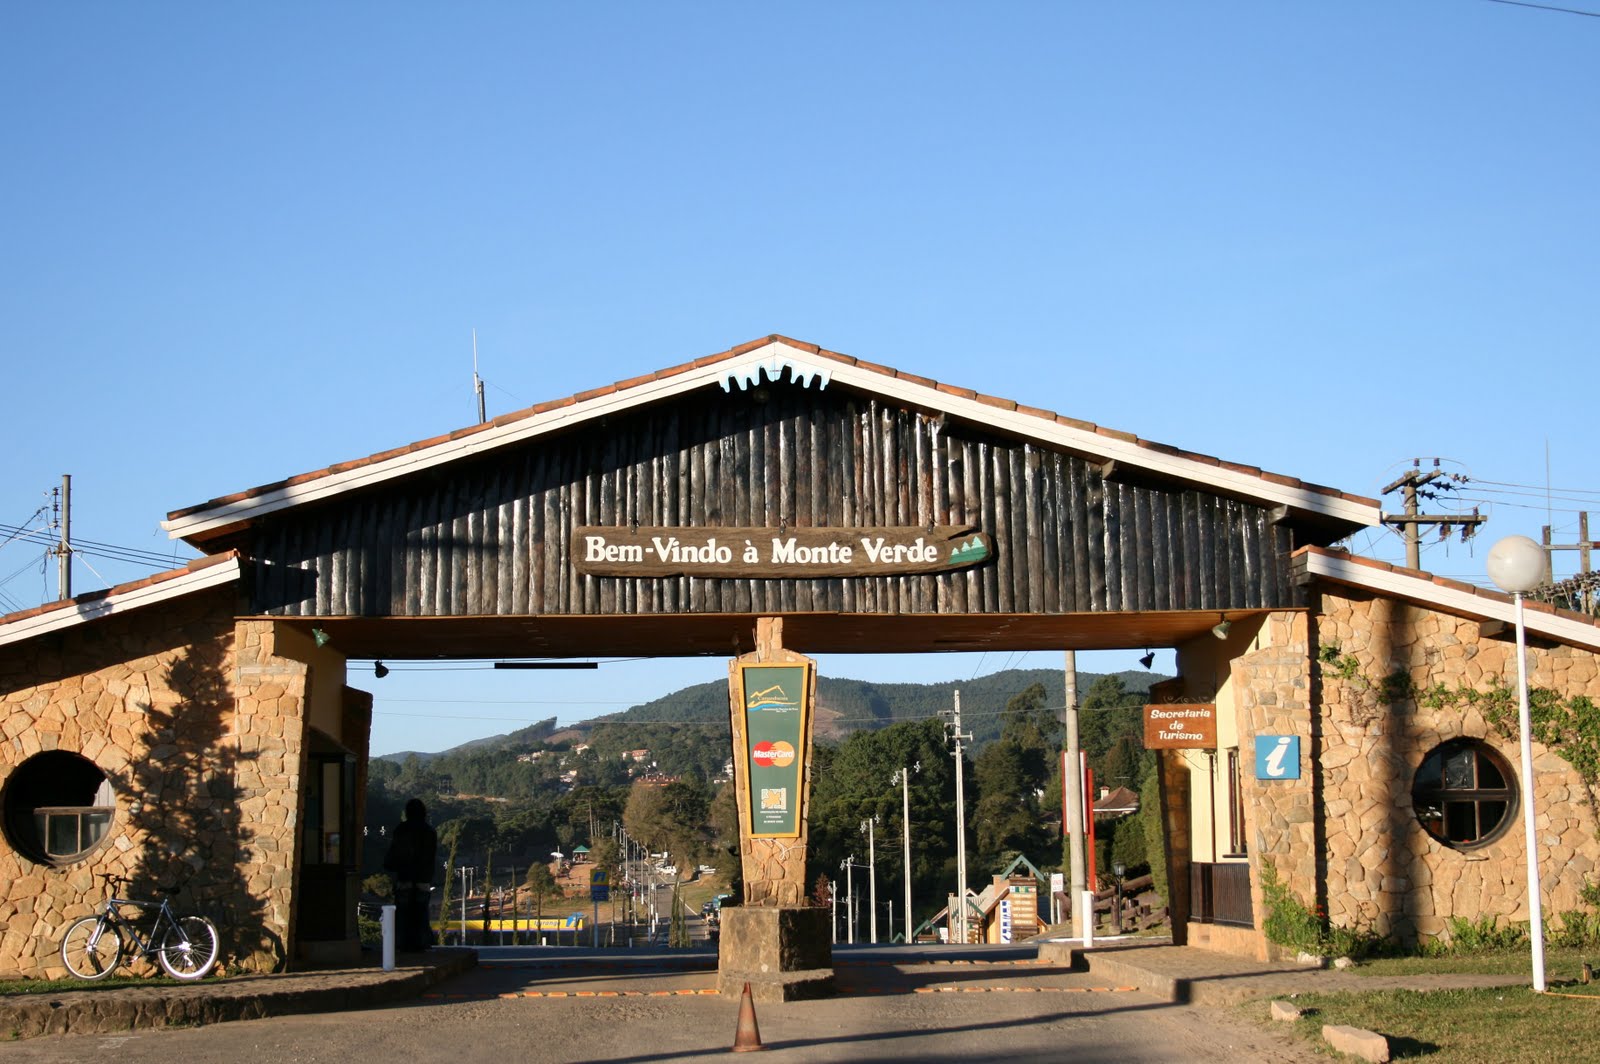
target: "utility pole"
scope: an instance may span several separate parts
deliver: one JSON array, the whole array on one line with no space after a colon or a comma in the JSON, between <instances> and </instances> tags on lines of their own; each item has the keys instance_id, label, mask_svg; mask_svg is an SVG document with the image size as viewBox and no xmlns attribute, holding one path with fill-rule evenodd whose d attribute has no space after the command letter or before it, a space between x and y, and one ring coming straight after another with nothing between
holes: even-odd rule
<instances>
[{"instance_id":1,"label":"utility pole","mask_svg":"<svg viewBox=\"0 0 1600 1064\"><path fill-rule=\"evenodd\" d=\"M869 941L875 945L878 941L877 924L875 862L875 841L874 832L877 816L862 821L861 830L867 835L869 844L869 898L870 904Z\"/></svg>"},{"instance_id":2,"label":"utility pole","mask_svg":"<svg viewBox=\"0 0 1600 1064\"><path fill-rule=\"evenodd\" d=\"M964 762L963 741L972 741L972 736L962 732L960 695L958 689L955 693L951 724L947 724L954 746L957 798L957 859L958 863L957 904L958 913L957 926L961 944L967 944L967 871L965 837L964 781Z\"/></svg>"},{"instance_id":3,"label":"utility pole","mask_svg":"<svg viewBox=\"0 0 1600 1064\"><path fill-rule=\"evenodd\" d=\"M1579 526L1578 541L1573 544L1554 544L1552 540L1552 526L1543 526L1542 544L1545 551L1546 563L1544 583L1553 585L1553 552L1559 550L1575 550L1579 552L1579 574L1576 582L1581 598L1579 608L1586 612L1591 612L1595 593L1584 578L1591 572L1591 552L1600 548L1600 541L1591 541L1589 529L1589 512L1579 513Z\"/></svg>"},{"instance_id":4,"label":"utility pole","mask_svg":"<svg viewBox=\"0 0 1600 1064\"><path fill-rule=\"evenodd\" d=\"M847 940L849 944L855 944L855 903L853 889L853 868L858 866L852 854L841 861L841 868L845 870L847 874Z\"/></svg>"},{"instance_id":5,"label":"utility pole","mask_svg":"<svg viewBox=\"0 0 1600 1064\"><path fill-rule=\"evenodd\" d=\"M1441 470L1439 459L1434 458L1432 469L1424 474L1421 469L1421 459L1414 459L1412 468L1381 490L1384 496L1402 489L1402 513L1383 513L1380 518L1384 524L1400 529L1405 539L1407 568L1420 569L1420 530L1423 525L1440 526L1442 538L1447 538L1453 527L1460 524L1463 543L1475 533L1476 527L1486 520L1475 508L1471 515L1428 515L1420 513L1420 498L1432 499L1455 488L1458 477Z\"/></svg>"},{"instance_id":6,"label":"utility pole","mask_svg":"<svg viewBox=\"0 0 1600 1064\"><path fill-rule=\"evenodd\" d=\"M64 601L72 597L70 524L71 520L71 475L62 475L62 487L59 491L59 516L60 538L58 546L51 551L57 555L58 563L58 599Z\"/></svg>"},{"instance_id":7,"label":"utility pole","mask_svg":"<svg viewBox=\"0 0 1600 1064\"><path fill-rule=\"evenodd\" d=\"M1069 864L1069 905L1073 921L1073 937L1082 939L1087 930L1086 917L1081 900L1087 887L1083 808L1083 789L1080 771L1079 713L1075 650L1066 650L1064 661L1064 692L1063 721L1066 739L1066 752L1063 764L1063 795L1065 828L1068 836Z\"/></svg>"},{"instance_id":8,"label":"utility pole","mask_svg":"<svg viewBox=\"0 0 1600 1064\"><path fill-rule=\"evenodd\" d=\"M906 936L905 944L911 944L912 881L911 872L911 842L909 796L909 777L911 770L920 773L920 761L917 761L913 769L901 768L891 778L891 783L898 782L902 784L903 810L903 845Z\"/></svg>"}]
</instances>

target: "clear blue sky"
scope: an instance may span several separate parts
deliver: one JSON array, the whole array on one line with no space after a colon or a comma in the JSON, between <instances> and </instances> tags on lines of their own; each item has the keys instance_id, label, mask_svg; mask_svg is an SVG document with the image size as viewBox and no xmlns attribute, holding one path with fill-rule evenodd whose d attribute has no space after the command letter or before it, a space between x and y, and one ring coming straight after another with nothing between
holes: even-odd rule
<instances>
[{"instance_id":1,"label":"clear blue sky","mask_svg":"<svg viewBox=\"0 0 1600 1064\"><path fill-rule=\"evenodd\" d=\"M73 474L76 537L171 554L158 522L171 509L453 429L473 421L470 330L476 328L492 414L685 361L773 331L1210 454L1371 496L1413 458L1438 456L1481 481L1465 494L1494 504L1479 543L1428 549L1426 568L1477 581L1488 542L1546 524L1547 463L1557 541L1576 539L1576 511L1600 508L1593 426L1600 301L1600 19L1477 0L1214 1L1081 4L144 4L8 5L0 15L0 348L7 426L0 524L23 526L64 472ZM595 674L492 686L473 674L394 675L382 689L374 748L434 748L541 716L584 717ZM55 592L37 544L0 546L0 610L32 606ZM627 705L723 672L722 662L618 668L603 686ZM1008 663L978 658L825 662L835 674L950 679ZM1404 557L1394 536L1374 532L1351 546L1389 561ZM88 557L111 583L151 571ZM78 590L104 585L80 564ZM1125 667L1137 651L1087 666Z\"/></svg>"}]
</instances>

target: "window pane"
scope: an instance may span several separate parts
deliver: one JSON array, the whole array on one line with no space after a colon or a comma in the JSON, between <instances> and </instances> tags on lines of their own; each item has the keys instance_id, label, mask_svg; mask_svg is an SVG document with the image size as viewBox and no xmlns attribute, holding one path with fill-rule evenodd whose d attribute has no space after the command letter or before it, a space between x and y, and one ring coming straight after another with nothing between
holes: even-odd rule
<instances>
[{"instance_id":1,"label":"window pane","mask_svg":"<svg viewBox=\"0 0 1600 1064\"><path fill-rule=\"evenodd\" d=\"M1447 802L1445 806L1446 827L1445 834L1449 840L1457 842L1468 842L1476 840L1479 836L1475 802Z\"/></svg>"},{"instance_id":2,"label":"window pane","mask_svg":"<svg viewBox=\"0 0 1600 1064\"><path fill-rule=\"evenodd\" d=\"M1480 833L1487 834L1493 831L1506 816L1508 809L1508 803L1503 801L1483 801L1478 804Z\"/></svg>"},{"instance_id":3,"label":"window pane","mask_svg":"<svg viewBox=\"0 0 1600 1064\"><path fill-rule=\"evenodd\" d=\"M1445 757L1444 774L1444 786L1449 789L1471 789L1474 785L1474 772L1475 752L1470 749L1457 749L1449 752Z\"/></svg>"},{"instance_id":4,"label":"window pane","mask_svg":"<svg viewBox=\"0 0 1600 1064\"><path fill-rule=\"evenodd\" d=\"M79 844L79 825L77 816L69 814L49 814L46 838L47 853L52 856L69 856L80 852L84 847Z\"/></svg>"},{"instance_id":5,"label":"window pane","mask_svg":"<svg viewBox=\"0 0 1600 1064\"><path fill-rule=\"evenodd\" d=\"M1442 758L1438 751L1433 751L1425 758L1416 775L1415 782L1415 787L1419 789L1436 789L1440 787L1442 782Z\"/></svg>"},{"instance_id":6,"label":"window pane","mask_svg":"<svg viewBox=\"0 0 1600 1064\"><path fill-rule=\"evenodd\" d=\"M1481 754L1478 758L1479 788L1502 788L1506 787L1505 779L1491 759Z\"/></svg>"},{"instance_id":7,"label":"window pane","mask_svg":"<svg viewBox=\"0 0 1600 1064\"><path fill-rule=\"evenodd\" d=\"M96 844L103 838L110 826L112 813L107 812L92 812L83 814L82 819L83 847L86 849Z\"/></svg>"}]
</instances>

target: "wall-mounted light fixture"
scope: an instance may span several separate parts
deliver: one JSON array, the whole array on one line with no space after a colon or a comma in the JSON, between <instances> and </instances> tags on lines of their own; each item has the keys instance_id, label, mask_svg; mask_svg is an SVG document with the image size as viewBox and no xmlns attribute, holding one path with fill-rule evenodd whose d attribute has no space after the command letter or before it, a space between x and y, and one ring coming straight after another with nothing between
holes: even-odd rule
<instances>
[{"instance_id":1,"label":"wall-mounted light fixture","mask_svg":"<svg viewBox=\"0 0 1600 1064\"><path fill-rule=\"evenodd\" d=\"M389 668L385 666L381 660L377 660L374 664L374 676L379 679L386 677L390 672Z\"/></svg>"},{"instance_id":2,"label":"wall-mounted light fixture","mask_svg":"<svg viewBox=\"0 0 1600 1064\"><path fill-rule=\"evenodd\" d=\"M1231 623L1224 614L1218 624L1214 626L1210 629L1215 638L1219 640L1226 640L1231 630Z\"/></svg>"}]
</instances>

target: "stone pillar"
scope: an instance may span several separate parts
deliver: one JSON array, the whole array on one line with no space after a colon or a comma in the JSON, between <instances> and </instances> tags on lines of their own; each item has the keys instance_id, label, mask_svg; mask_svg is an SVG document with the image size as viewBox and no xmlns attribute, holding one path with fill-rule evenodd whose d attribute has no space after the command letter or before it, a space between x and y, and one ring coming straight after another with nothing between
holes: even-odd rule
<instances>
[{"instance_id":1,"label":"stone pillar","mask_svg":"<svg viewBox=\"0 0 1600 1064\"><path fill-rule=\"evenodd\" d=\"M815 685L814 661L782 647L782 618L759 618L756 630L756 650L730 662L730 707L733 741L733 756L744 883L742 905L723 908L719 950L718 990L725 995L739 995L747 982L756 1001L770 1002L825 996L834 992L829 909L808 907L805 877ZM797 834L792 837L753 837L749 742L739 666L746 664L805 665L808 679L803 694L803 723L797 755L802 763L796 818Z\"/></svg>"}]
</instances>

